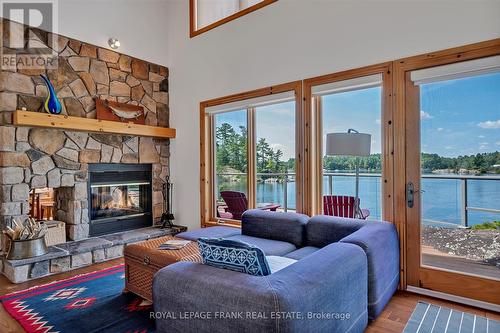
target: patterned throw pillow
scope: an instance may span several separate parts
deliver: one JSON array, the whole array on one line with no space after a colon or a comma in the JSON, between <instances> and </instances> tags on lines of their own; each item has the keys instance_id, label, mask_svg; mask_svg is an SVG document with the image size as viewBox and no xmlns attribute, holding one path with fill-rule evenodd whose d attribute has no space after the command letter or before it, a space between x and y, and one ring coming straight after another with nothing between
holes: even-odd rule
<instances>
[{"instance_id":1,"label":"patterned throw pillow","mask_svg":"<svg viewBox=\"0 0 500 333\"><path fill-rule=\"evenodd\" d=\"M259 248L240 241L231 240L219 238L199 238L198 243L204 264L220 268L226 269L257 276L264 276L272 274L263 251Z\"/></svg>"}]
</instances>

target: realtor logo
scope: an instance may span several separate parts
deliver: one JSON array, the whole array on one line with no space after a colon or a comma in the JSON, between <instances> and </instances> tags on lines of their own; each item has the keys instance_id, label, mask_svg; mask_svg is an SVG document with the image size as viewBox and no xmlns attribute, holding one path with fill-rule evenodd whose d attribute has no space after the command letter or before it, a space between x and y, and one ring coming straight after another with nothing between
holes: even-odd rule
<instances>
[{"instance_id":1,"label":"realtor logo","mask_svg":"<svg viewBox=\"0 0 500 333\"><path fill-rule=\"evenodd\" d=\"M0 14L2 21L3 38L1 48L1 69L15 71L20 70L38 70L53 69L57 68L57 0L33 0L29 1L13 0L0 0Z\"/></svg>"}]
</instances>

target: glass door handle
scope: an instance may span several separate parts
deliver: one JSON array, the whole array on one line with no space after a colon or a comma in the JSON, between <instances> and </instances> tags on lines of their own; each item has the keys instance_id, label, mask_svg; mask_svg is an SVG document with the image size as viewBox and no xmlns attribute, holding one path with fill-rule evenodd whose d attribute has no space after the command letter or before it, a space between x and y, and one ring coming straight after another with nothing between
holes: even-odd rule
<instances>
[{"instance_id":1,"label":"glass door handle","mask_svg":"<svg viewBox=\"0 0 500 333\"><path fill-rule=\"evenodd\" d=\"M414 204L414 200L415 192L414 185L412 182L408 182L406 186L406 197L407 207L409 208L413 208Z\"/></svg>"}]
</instances>

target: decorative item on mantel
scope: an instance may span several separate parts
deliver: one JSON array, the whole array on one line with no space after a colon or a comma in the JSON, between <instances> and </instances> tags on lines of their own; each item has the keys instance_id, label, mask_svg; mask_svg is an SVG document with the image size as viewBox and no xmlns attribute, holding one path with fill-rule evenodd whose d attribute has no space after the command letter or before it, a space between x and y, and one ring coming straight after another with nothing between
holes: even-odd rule
<instances>
[{"instance_id":1,"label":"decorative item on mantel","mask_svg":"<svg viewBox=\"0 0 500 333\"><path fill-rule=\"evenodd\" d=\"M40 75L41 77L44 81L47 88L48 94L46 99L44 103L44 107L45 111L51 114L61 114L62 108L61 104L57 97L55 90L49 79L45 76L44 75Z\"/></svg>"},{"instance_id":2,"label":"decorative item on mantel","mask_svg":"<svg viewBox=\"0 0 500 333\"><path fill-rule=\"evenodd\" d=\"M112 101L105 99L96 99L97 120L107 120L125 122L130 122L143 125L145 124L144 109L142 106L140 106Z\"/></svg>"},{"instance_id":3,"label":"decorative item on mantel","mask_svg":"<svg viewBox=\"0 0 500 333\"><path fill-rule=\"evenodd\" d=\"M12 219L13 228L9 227L3 232L8 237L10 244L8 247L7 259L12 260L26 259L29 258L43 255L47 253L48 249L45 240L45 235L47 231L47 225L40 221L29 218L25 226L22 222L18 222L16 219Z\"/></svg>"}]
</instances>

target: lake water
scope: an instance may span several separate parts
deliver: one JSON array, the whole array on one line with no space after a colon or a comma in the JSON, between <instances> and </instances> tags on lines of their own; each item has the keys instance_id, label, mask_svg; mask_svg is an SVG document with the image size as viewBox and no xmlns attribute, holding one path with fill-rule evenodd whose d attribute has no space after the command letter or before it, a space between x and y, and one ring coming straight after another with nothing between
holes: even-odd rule
<instances>
[{"instance_id":1,"label":"lake water","mask_svg":"<svg viewBox=\"0 0 500 333\"><path fill-rule=\"evenodd\" d=\"M447 179L424 178L422 182L423 196L423 219L428 221L438 221L461 225L461 180ZM473 207L495 209L500 210L500 179L498 180L468 180L468 206ZM381 186L379 177L366 177L360 176L360 197L361 207L370 209L370 219L381 219ZM284 206L284 183L257 183L256 195L258 203L278 203ZM355 179L351 176L333 176L333 195L355 195ZM484 212L469 211L468 216L469 226L489 221L500 220L500 214ZM288 182L287 187L288 209L295 209L295 182ZM246 182L222 183L224 189L246 192ZM328 176L323 177L323 187L327 193L329 189Z\"/></svg>"}]
</instances>

